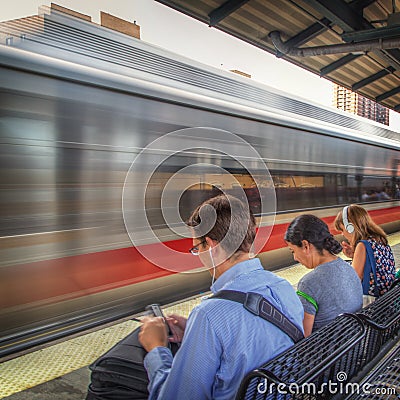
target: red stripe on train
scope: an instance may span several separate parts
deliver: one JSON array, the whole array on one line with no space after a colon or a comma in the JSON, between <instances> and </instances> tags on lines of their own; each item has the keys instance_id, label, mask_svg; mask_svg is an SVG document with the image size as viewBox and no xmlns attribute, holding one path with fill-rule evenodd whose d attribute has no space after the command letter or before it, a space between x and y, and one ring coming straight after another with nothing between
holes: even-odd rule
<instances>
[{"instance_id":1,"label":"red stripe on train","mask_svg":"<svg viewBox=\"0 0 400 400\"><path fill-rule=\"evenodd\" d=\"M101 292L170 275L174 273L158 267L143 258L136 248L133 247L67 257L5 267L0 268L0 280L2 288L1 308L6 308L18 305L26 305L30 303L39 301L48 302L55 302ZM270 237L262 252L277 249L285 246L283 236L289 224L280 224L274 226ZM370 211L371 216L379 224L400 220L400 207ZM168 246L185 254L192 245L191 239L182 239L168 242ZM333 231L332 224L335 216L323 218ZM193 256L193 264L191 268L200 266L198 259ZM258 234L262 235L265 228L261 228ZM157 245L147 245L154 246L154 251L157 252Z\"/></svg>"}]
</instances>

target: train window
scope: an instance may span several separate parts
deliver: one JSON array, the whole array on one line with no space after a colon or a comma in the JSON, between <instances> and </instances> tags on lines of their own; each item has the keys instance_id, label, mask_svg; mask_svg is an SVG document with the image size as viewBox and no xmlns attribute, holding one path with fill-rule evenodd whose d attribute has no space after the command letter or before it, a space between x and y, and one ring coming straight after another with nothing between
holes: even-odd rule
<instances>
[{"instance_id":1,"label":"train window","mask_svg":"<svg viewBox=\"0 0 400 400\"><path fill-rule=\"evenodd\" d=\"M148 185L146 196L146 206L148 219L153 227L161 227L165 225L161 207L160 198L163 193L164 187L174 174L179 177L174 182L173 189L174 193L169 193L167 197L173 198L179 198L179 212L181 220L185 221L189 216L195 207L207 199L222 193L229 194L247 201L254 214L259 215L261 211L261 197L265 195L273 184L275 188L277 212L295 211L354 203L391 200L390 199L400 198L400 182L397 178L328 173L324 174L318 174L302 173L290 174L282 172L272 172L272 180L267 180L262 175L255 177L258 183L258 187L253 177L241 171L230 171L224 174L218 174L213 171L204 170L200 173L184 173L176 175L175 171L158 170L153 176ZM170 203L176 204L171 199Z\"/></svg>"},{"instance_id":2,"label":"train window","mask_svg":"<svg viewBox=\"0 0 400 400\"><path fill-rule=\"evenodd\" d=\"M318 174L301 173L291 174L276 172L271 174L274 183L277 202L277 211L281 212L289 210L297 210L323 206L329 204L334 204L336 200L336 196L330 194L331 188L325 184L327 181L326 176Z\"/></svg>"},{"instance_id":3,"label":"train window","mask_svg":"<svg viewBox=\"0 0 400 400\"><path fill-rule=\"evenodd\" d=\"M396 177L387 177L356 175L348 175L347 178L348 202L367 202L382 201L400 198L399 185L399 179Z\"/></svg>"},{"instance_id":4,"label":"train window","mask_svg":"<svg viewBox=\"0 0 400 400\"><path fill-rule=\"evenodd\" d=\"M289 175L273 174L272 176L274 183L275 188L315 188L324 186L324 176L306 175Z\"/></svg>"},{"instance_id":5,"label":"train window","mask_svg":"<svg viewBox=\"0 0 400 400\"><path fill-rule=\"evenodd\" d=\"M288 174L276 172L272 174L277 200L277 211L298 210L320 207L333 206L342 204L390 200L400 198L400 182L398 178L373 176L364 176L357 174L353 175L343 174L330 174L316 175L296 173L297 174Z\"/></svg>"}]
</instances>

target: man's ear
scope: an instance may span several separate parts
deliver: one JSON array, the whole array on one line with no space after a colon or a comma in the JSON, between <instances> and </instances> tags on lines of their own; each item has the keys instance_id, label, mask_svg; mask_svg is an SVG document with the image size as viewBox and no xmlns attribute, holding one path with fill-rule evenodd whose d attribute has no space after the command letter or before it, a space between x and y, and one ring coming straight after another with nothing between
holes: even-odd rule
<instances>
[{"instance_id":1,"label":"man's ear","mask_svg":"<svg viewBox=\"0 0 400 400\"><path fill-rule=\"evenodd\" d=\"M308 251L310 248L310 243L306 240L302 240L302 248Z\"/></svg>"},{"instance_id":2,"label":"man's ear","mask_svg":"<svg viewBox=\"0 0 400 400\"><path fill-rule=\"evenodd\" d=\"M215 247L217 243L216 241L207 236L206 235L205 240L206 242L209 247Z\"/></svg>"},{"instance_id":3,"label":"man's ear","mask_svg":"<svg viewBox=\"0 0 400 400\"><path fill-rule=\"evenodd\" d=\"M206 236L205 239L209 249L212 249L213 255L217 257L219 256L222 249L218 241L210 238L211 237Z\"/></svg>"}]
</instances>

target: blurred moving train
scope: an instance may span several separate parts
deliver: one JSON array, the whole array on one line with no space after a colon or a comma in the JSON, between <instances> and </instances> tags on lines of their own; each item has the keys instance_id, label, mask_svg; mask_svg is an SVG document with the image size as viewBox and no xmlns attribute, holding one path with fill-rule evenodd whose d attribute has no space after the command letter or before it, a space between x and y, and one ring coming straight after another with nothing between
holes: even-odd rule
<instances>
[{"instance_id":1,"label":"blurred moving train","mask_svg":"<svg viewBox=\"0 0 400 400\"><path fill-rule=\"evenodd\" d=\"M356 202L365 204L377 222L392 230L398 229L400 220L399 187L400 136L374 123L295 98L242 77L203 65L118 33L53 12L43 16L42 31L32 24L2 27L6 45L0 45L1 90L0 109L1 164L0 287L0 356L64 335L143 310L144 305L154 302L168 303L209 289L210 277L207 271L195 274L173 273L148 262L131 243L124 224L121 202L125 179L134 158L154 140L174 131L204 126L233 133L257 150L270 172L276 194L276 219L271 236L260 256L266 268L277 268L293 261L282 240L286 226L298 212L313 212L329 223L345 204ZM165 225L161 211L161 195L168 180L181 170L182 188L193 182L180 198L179 209L183 220L203 200L221 191L234 194L243 189L262 227L265 216L259 206L260 187L238 161L217 151L201 149L170 155L155 171L145 193L146 214L152 229L160 240L184 253L191 247L191 239L178 236ZM184 167L196 164L218 166L229 174L219 174L206 168L185 173ZM195 150L205 139L188 133L186 139ZM144 232L143 246L152 246L151 240ZM260 170L259 181L269 183L264 171ZM229 143L217 142L218 149ZM138 191L143 193L139 178Z\"/></svg>"}]
</instances>

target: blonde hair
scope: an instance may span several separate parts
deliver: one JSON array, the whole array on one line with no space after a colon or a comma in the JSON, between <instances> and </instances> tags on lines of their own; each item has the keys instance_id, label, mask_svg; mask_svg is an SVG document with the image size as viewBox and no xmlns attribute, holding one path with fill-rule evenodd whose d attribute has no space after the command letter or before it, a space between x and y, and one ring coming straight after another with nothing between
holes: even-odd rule
<instances>
[{"instance_id":1,"label":"blonde hair","mask_svg":"<svg viewBox=\"0 0 400 400\"><path fill-rule=\"evenodd\" d=\"M354 226L354 234L351 245L355 245L359 240L367 240L368 238L372 238L377 241L385 245L389 244L388 243L386 234L381 227L376 224L371 218L367 211L362 207L355 204L351 204L347 210L347 218L349 222ZM340 211L337 216L334 222L334 225L337 230L342 231L344 230L343 215L343 211Z\"/></svg>"}]
</instances>

